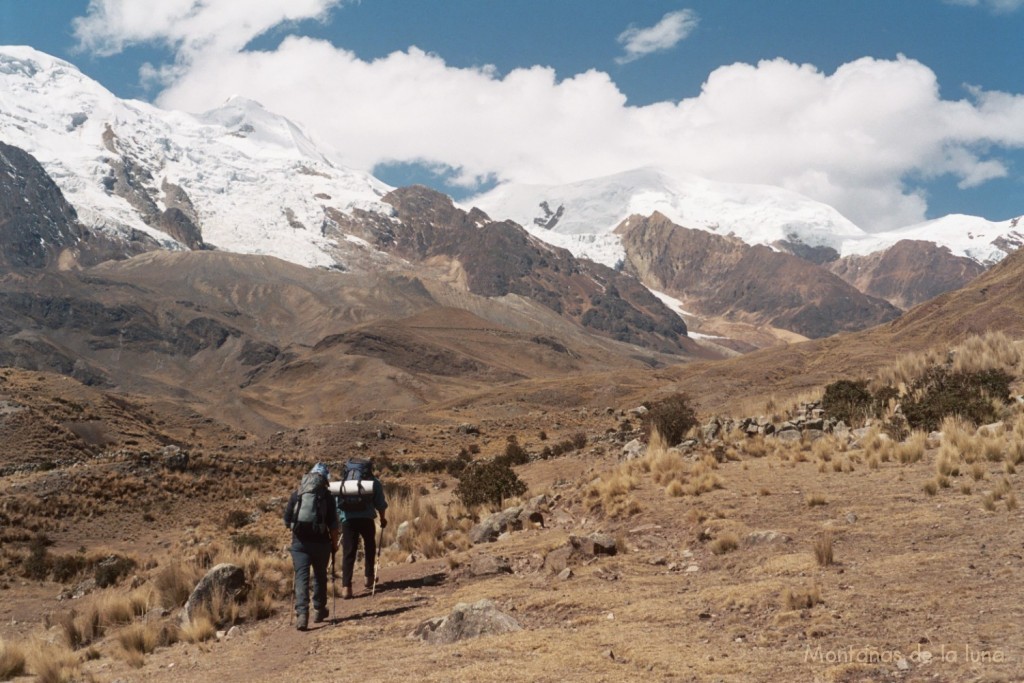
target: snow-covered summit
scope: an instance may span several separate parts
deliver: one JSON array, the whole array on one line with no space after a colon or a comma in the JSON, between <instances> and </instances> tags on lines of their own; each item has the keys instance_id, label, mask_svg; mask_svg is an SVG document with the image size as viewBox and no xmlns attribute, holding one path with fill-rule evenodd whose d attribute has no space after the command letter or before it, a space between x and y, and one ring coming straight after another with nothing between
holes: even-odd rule
<instances>
[{"instance_id":1,"label":"snow-covered summit","mask_svg":"<svg viewBox=\"0 0 1024 683\"><path fill-rule=\"evenodd\" d=\"M0 47L0 138L29 152L43 164L88 227L115 232L141 231L172 248L179 246L168 235L154 227L139 203L158 213L187 197L206 243L231 251L272 255L307 266L328 266L337 263L339 241L332 231L331 211L348 213L355 207L390 212L378 199L391 188L368 174L346 168L294 123L245 98L233 98L219 108L199 115L163 110L144 102L118 98L69 63L28 47ZM132 198L111 189L123 181L132 183Z\"/></svg>"},{"instance_id":2,"label":"snow-covered summit","mask_svg":"<svg viewBox=\"0 0 1024 683\"><path fill-rule=\"evenodd\" d=\"M829 247L841 255L868 253L886 248L903 239L921 239L948 246L954 254L967 256L987 265L996 262L1023 241L1024 225L1019 229L1009 221L993 222L971 216L952 216L886 233L868 234L829 205L775 186L718 182L650 167L559 186L506 183L463 203L479 207L496 220L511 219L527 227L533 234L576 253L612 265L624 255L618 239L612 232L629 215L649 215L656 211L682 226L737 237L748 243L784 248L801 247Z\"/></svg>"}]
</instances>

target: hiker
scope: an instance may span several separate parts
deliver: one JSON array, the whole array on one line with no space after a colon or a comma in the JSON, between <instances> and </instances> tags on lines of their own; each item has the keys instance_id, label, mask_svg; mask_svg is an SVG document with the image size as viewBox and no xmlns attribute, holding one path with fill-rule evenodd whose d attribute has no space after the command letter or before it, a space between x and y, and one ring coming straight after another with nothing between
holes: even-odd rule
<instances>
[{"instance_id":1,"label":"hiker","mask_svg":"<svg viewBox=\"0 0 1024 683\"><path fill-rule=\"evenodd\" d=\"M295 596L296 628L302 632L308 628L310 589L310 569L313 574L312 602L314 610L314 623L324 622L329 613L327 602L327 572L329 560L338 549L339 523L336 501L328 492L329 469L322 463L317 463L302 479L298 489L292 493L285 508L283 517L285 525L292 529L292 543L290 549L295 573L294 586Z\"/></svg>"},{"instance_id":2,"label":"hiker","mask_svg":"<svg viewBox=\"0 0 1024 683\"><path fill-rule=\"evenodd\" d=\"M354 458L348 461L338 497L338 511L342 532L342 571L343 599L352 599L352 579L360 537L363 543L365 566L365 588L371 591L374 587L375 573L374 560L376 551L375 526L374 518L379 514L381 530L387 527L385 512L387 505L382 484L373 473L371 460Z\"/></svg>"}]
</instances>

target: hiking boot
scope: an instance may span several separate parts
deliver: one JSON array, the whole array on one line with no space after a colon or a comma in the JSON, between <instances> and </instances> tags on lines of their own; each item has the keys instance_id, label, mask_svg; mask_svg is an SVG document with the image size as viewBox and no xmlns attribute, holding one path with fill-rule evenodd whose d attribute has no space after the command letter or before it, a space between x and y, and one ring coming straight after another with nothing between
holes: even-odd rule
<instances>
[{"instance_id":1,"label":"hiking boot","mask_svg":"<svg viewBox=\"0 0 1024 683\"><path fill-rule=\"evenodd\" d=\"M372 577L368 578L366 578L364 585L364 587L368 590L372 590L373 588L374 581Z\"/></svg>"},{"instance_id":2,"label":"hiking boot","mask_svg":"<svg viewBox=\"0 0 1024 683\"><path fill-rule=\"evenodd\" d=\"M353 599L353 594L351 586L344 586L342 594L343 599Z\"/></svg>"},{"instance_id":3,"label":"hiking boot","mask_svg":"<svg viewBox=\"0 0 1024 683\"><path fill-rule=\"evenodd\" d=\"M329 611L327 607L323 607L315 610L314 615L314 623L320 623L324 621L329 615Z\"/></svg>"},{"instance_id":4,"label":"hiking boot","mask_svg":"<svg viewBox=\"0 0 1024 683\"><path fill-rule=\"evenodd\" d=\"M296 629L300 631L306 631L308 627L308 613L298 613L296 620Z\"/></svg>"}]
</instances>

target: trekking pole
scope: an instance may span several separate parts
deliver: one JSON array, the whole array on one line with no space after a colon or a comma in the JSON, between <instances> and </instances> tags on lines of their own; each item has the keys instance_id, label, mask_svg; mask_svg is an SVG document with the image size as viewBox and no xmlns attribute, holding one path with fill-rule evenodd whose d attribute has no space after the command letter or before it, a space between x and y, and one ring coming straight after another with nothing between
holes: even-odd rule
<instances>
[{"instance_id":1,"label":"trekking pole","mask_svg":"<svg viewBox=\"0 0 1024 683\"><path fill-rule=\"evenodd\" d=\"M337 574L335 568L335 560L336 552L332 547L331 562L331 574L332 596L333 596L332 603L332 612L335 616L337 620L336 602L337 598L336 583Z\"/></svg>"},{"instance_id":2,"label":"trekking pole","mask_svg":"<svg viewBox=\"0 0 1024 683\"><path fill-rule=\"evenodd\" d=\"M376 550L376 561L373 585L371 591L371 598L375 593L376 586L379 578L380 568L380 561L383 539L384 527L382 526L380 531L380 535Z\"/></svg>"}]
</instances>

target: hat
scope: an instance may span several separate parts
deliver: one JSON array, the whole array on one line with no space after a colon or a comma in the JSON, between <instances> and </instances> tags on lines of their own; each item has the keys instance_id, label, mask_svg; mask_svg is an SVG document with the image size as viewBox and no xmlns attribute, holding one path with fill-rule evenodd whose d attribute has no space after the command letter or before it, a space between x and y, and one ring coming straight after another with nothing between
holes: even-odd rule
<instances>
[{"instance_id":1,"label":"hat","mask_svg":"<svg viewBox=\"0 0 1024 683\"><path fill-rule=\"evenodd\" d=\"M329 472L328 468L324 463L318 463L311 468L311 472L319 474L325 479L329 479Z\"/></svg>"}]
</instances>

